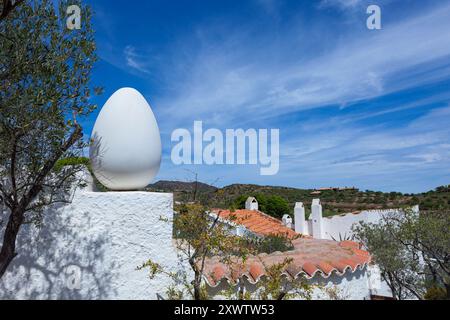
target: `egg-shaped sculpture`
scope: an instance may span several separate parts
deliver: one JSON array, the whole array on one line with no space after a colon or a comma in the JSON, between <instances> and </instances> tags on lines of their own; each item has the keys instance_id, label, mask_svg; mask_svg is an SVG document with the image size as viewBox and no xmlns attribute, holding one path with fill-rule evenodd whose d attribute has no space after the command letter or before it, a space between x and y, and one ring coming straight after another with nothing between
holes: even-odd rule
<instances>
[{"instance_id":1,"label":"egg-shaped sculpture","mask_svg":"<svg viewBox=\"0 0 450 320\"><path fill-rule=\"evenodd\" d=\"M160 133L157 122L149 104L146 100L137 90L130 88L122 88L114 93L105 104L99 114L94 126L91 138L90 155L93 171L97 179L110 190L117 191L129 191L142 189L149 185L157 174L159 170L161 162L162 149Z\"/></svg>"}]
</instances>

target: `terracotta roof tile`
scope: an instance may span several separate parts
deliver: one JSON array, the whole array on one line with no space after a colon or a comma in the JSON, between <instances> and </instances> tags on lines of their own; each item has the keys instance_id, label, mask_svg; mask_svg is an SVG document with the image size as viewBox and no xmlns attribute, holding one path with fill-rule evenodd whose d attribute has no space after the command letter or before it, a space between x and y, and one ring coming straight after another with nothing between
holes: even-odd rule
<instances>
[{"instance_id":1,"label":"terracotta roof tile","mask_svg":"<svg viewBox=\"0 0 450 320\"><path fill-rule=\"evenodd\" d=\"M252 263L250 266L250 274L255 281L259 280L259 279L263 274L264 276L264 270L263 266L259 263Z\"/></svg>"},{"instance_id":2,"label":"terracotta roof tile","mask_svg":"<svg viewBox=\"0 0 450 320\"><path fill-rule=\"evenodd\" d=\"M222 265L218 265L213 269L212 273L212 277L213 279L216 283L221 281L224 278L225 274L225 269Z\"/></svg>"},{"instance_id":3,"label":"terracotta roof tile","mask_svg":"<svg viewBox=\"0 0 450 320\"><path fill-rule=\"evenodd\" d=\"M310 238L300 238L292 241L294 246L294 250L282 253L278 252L270 254L261 254L257 256L251 256L246 259L245 263L237 262L229 266L221 263L219 257L214 257L206 260L205 267L205 273L211 276L205 277L207 282L210 286L217 286L222 279L227 279L230 283L235 284L239 278L246 277L251 283L255 283L265 275L265 267L269 267L275 264L283 263L287 258L293 261L282 271L285 276L294 279L301 276L304 276L309 279L319 274L326 279L333 274L342 276L348 272L353 272L366 267L371 260L370 256L367 252L357 248L359 245L355 243L340 243L329 240L321 240Z\"/></svg>"},{"instance_id":4,"label":"terracotta roof tile","mask_svg":"<svg viewBox=\"0 0 450 320\"><path fill-rule=\"evenodd\" d=\"M346 263L339 261L332 261L331 263L333 267L334 267L342 273L344 272L348 265Z\"/></svg>"},{"instance_id":5,"label":"terracotta roof tile","mask_svg":"<svg viewBox=\"0 0 450 320\"><path fill-rule=\"evenodd\" d=\"M369 256L369 253L366 251L359 249L352 249L352 250L354 253L363 257L365 257Z\"/></svg>"},{"instance_id":6,"label":"terracotta roof tile","mask_svg":"<svg viewBox=\"0 0 450 320\"><path fill-rule=\"evenodd\" d=\"M271 235L285 235L292 239L299 236L295 231L283 225L281 221L268 215L264 213L259 211L247 210L238 210L231 212L228 210L214 209L212 212L217 215L224 219L226 219L237 224L240 224L246 227L247 229L256 234L264 236Z\"/></svg>"},{"instance_id":7,"label":"terracotta roof tile","mask_svg":"<svg viewBox=\"0 0 450 320\"><path fill-rule=\"evenodd\" d=\"M318 264L319 269L325 274L330 274L333 270L334 269L332 265L331 265L326 262L323 261Z\"/></svg>"},{"instance_id":8,"label":"terracotta roof tile","mask_svg":"<svg viewBox=\"0 0 450 320\"><path fill-rule=\"evenodd\" d=\"M212 212L224 219L244 226L253 233L263 236L278 234L287 235L292 241L295 248L291 251L282 253L278 252L248 257L245 263L237 262L229 266L221 263L219 257L207 259L205 266L207 275L206 280L210 286L217 286L224 278L234 285L239 278L246 277L251 283L255 283L265 275L265 268L275 264L283 263L287 258L293 261L282 271L285 276L293 278L304 276L311 278L319 274L327 279L333 273L342 276L348 271L355 272L358 268L363 269L371 260L370 254L360 248L360 244L350 241L337 242L329 240L320 240L309 237L301 237L293 230L283 225L281 221L259 211L239 210L232 212L225 210L216 209Z\"/></svg>"},{"instance_id":9,"label":"terracotta roof tile","mask_svg":"<svg viewBox=\"0 0 450 320\"><path fill-rule=\"evenodd\" d=\"M360 244L353 241L347 241L349 240L340 242L340 246L343 247L354 249L360 249Z\"/></svg>"},{"instance_id":10,"label":"terracotta roof tile","mask_svg":"<svg viewBox=\"0 0 450 320\"><path fill-rule=\"evenodd\" d=\"M309 262L303 264L303 271L305 271L309 276L313 277L318 270L318 268L313 263Z\"/></svg>"}]
</instances>

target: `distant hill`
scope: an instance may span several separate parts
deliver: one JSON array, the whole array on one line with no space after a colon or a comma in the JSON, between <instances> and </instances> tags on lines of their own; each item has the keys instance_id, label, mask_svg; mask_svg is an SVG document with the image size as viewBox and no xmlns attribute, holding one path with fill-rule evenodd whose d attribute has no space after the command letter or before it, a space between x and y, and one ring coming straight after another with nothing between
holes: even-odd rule
<instances>
[{"instance_id":1,"label":"distant hill","mask_svg":"<svg viewBox=\"0 0 450 320\"><path fill-rule=\"evenodd\" d=\"M429 210L450 209L450 186L445 186L439 187L435 190L419 194L404 194L397 192L386 193L366 190L367 191L351 190L329 190L319 191L311 189L302 189L274 186L263 186L247 184L235 184L221 188L217 188L204 183L198 182L160 181L148 187L148 191L159 192L169 192L174 193L175 201L182 202L193 201L195 193L195 199L207 206L217 208L229 208L239 196L244 195L250 196L259 194L270 195L277 195L283 197L290 205L292 212L296 202L303 202L307 208L309 208L313 198L320 198L324 209L324 215L327 216L356 211L372 209L381 209L396 208L419 204L422 210Z\"/></svg>"},{"instance_id":2,"label":"distant hill","mask_svg":"<svg viewBox=\"0 0 450 320\"><path fill-rule=\"evenodd\" d=\"M193 199L202 200L206 195L213 194L219 189L204 183L198 182L192 182L170 181L159 181L154 184L152 184L147 187L147 191L154 192L169 192L174 194L175 201L182 202L187 202L195 200Z\"/></svg>"},{"instance_id":3,"label":"distant hill","mask_svg":"<svg viewBox=\"0 0 450 320\"><path fill-rule=\"evenodd\" d=\"M150 189L157 189L166 191L170 190L171 192L178 191L182 192L185 191L194 191L196 187L200 192L216 192L217 188L204 183L198 182L190 182L170 181L158 181L157 183L153 184L148 187Z\"/></svg>"}]
</instances>

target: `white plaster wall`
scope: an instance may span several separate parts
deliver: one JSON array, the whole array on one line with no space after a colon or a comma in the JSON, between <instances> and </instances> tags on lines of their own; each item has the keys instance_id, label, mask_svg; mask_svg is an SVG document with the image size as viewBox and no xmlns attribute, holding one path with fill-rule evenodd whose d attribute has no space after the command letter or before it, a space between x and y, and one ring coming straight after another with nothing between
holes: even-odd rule
<instances>
[{"instance_id":1,"label":"white plaster wall","mask_svg":"<svg viewBox=\"0 0 450 320\"><path fill-rule=\"evenodd\" d=\"M341 216L336 216L325 218L323 219L325 231L325 236L327 239L340 241L340 238L348 238L353 236L352 227L362 222L369 223L377 223L385 216L394 215L399 213L399 209L391 209L389 210L373 210L363 211L358 214L351 214L351 213ZM378 267L375 265L369 267L367 274L370 289L373 295L392 297L392 293L386 282L382 280ZM414 211L418 212L419 208L415 206Z\"/></svg>"},{"instance_id":2,"label":"white plaster wall","mask_svg":"<svg viewBox=\"0 0 450 320\"><path fill-rule=\"evenodd\" d=\"M46 212L42 227L38 229L32 226L27 226L22 229L18 241L17 256L0 282L0 299L157 299L159 294L164 296L169 280L162 276L149 281L147 271L136 271L136 267L150 258L172 269L177 267L178 261L175 248L172 243L172 224L160 221L160 217L171 219L173 215L173 195L169 194L138 192L112 193L77 192L71 204L62 207L50 209Z\"/></svg>"},{"instance_id":3,"label":"white plaster wall","mask_svg":"<svg viewBox=\"0 0 450 320\"><path fill-rule=\"evenodd\" d=\"M383 296L388 297L393 297L392 292L387 283L382 279L381 274L380 268L376 265L371 265L368 267L369 285L369 286L373 295Z\"/></svg>"},{"instance_id":4,"label":"white plaster wall","mask_svg":"<svg viewBox=\"0 0 450 320\"><path fill-rule=\"evenodd\" d=\"M323 218L324 233L325 239L329 239L332 240L333 238L338 241L340 240L340 235L343 237L350 237L353 235L352 228L355 224L362 222L371 223L375 223L379 221L384 215L395 214L399 212L396 208L392 210L377 210L363 211L357 214L348 213L348 214Z\"/></svg>"},{"instance_id":5,"label":"white plaster wall","mask_svg":"<svg viewBox=\"0 0 450 320\"><path fill-rule=\"evenodd\" d=\"M329 294L327 294L326 289L335 289L339 299L348 300L370 300L371 296L371 293L369 285L369 280L367 272L367 268L362 270L358 270L352 273L348 270L344 276L337 276L335 273L327 279L317 277L316 284L320 285L321 287L316 288L313 293L313 299L320 300L329 300L330 298Z\"/></svg>"}]
</instances>

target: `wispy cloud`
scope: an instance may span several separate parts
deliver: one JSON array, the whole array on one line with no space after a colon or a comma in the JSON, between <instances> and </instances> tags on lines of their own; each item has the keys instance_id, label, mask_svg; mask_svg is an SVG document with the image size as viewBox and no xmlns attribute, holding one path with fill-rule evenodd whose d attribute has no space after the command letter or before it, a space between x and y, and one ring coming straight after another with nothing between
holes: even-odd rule
<instances>
[{"instance_id":1,"label":"wispy cloud","mask_svg":"<svg viewBox=\"0 0 450 320\"><path fill-rule=\"evenodd\" d=\"M450 169L447 165L450 161L450 146L449 142L450 128L443 124L450 121L450 106L433 110L408 124L392 128L384 127L374 128L355 124L342 126L337 124L324 128L320 128L313 133L311 129L305 131L301 131L284 141L282 152L285 174L295 171L299 179L313 183L327 185L327 181L334 182L338 184L353 184L370 188L381 188L386 190L415 191L422 191L435 186L446 181L450 178ZM404 180L414 181L423 174L435 170L440 172L439 181L423 181L421 185L404 184ZM334 172L331 178L329 172Z\"/></svg>"},{"instance_id":2,"label":"wispy cloud","mask_svg":"<svg viewBox=\"0 0 450 320\"><path fill-rule=\"evenodd\" d=\"M114 52L116 65L145 81L152 93L149 97L156 109L165 144L164 178L177 178L186 168L172 166L167 155L170 150L170 132L179 127L190 128L194 120L203 120L206 127L227 128L281 128L281 170L278 176L263 179L246 167L202 167L190 169L201 172L202 179L211 181L223 176L222 184L242 182L302 186L352 185L374 189L409 191L423 191L450 180L450 130L448 126L450 119L450 94L444 86L450 82L450 4L437 1L429 1L421 7L396 7L397 12L383 11L383 31L368 31L365 26L365 0L325 0L300 7L308 12L285 13L280 3L269 0L254 0L255 10L260 16L238 23L228 16L215 19L200 19L185 32L177 30L156 44L149 45L151 39L124 39L121 46ZM380 0L384 11L401 2ZM151 55L152 50L160 55L156 58Z\"/></svg>"},{"instance_id":3,"label":"wispy cloud","mask_svg":"<svg viewBox=\"0 0 450 320\"><path fill-rule=\"evenodd\" d=\"M360 0L321 0L319 6L320 7L327 7L336 6L346 8L352 8L362 3L362 1Z\"/></svg>"},{"instance_id":4,"label":"wispy cloud","mask_svg":"<svg viewBox=\"0 0 450 320\"><path fill-rule=\"evenodd\" d=\"M261 51L260 42L271 43L276 39L265 38L252 41L252 33L240 30L238 34L229 34L225 40L218 43L203 36L199 50L189 58L192 68L168 71L178 74L182 81L176 92L164 101L168 112L183 117L207 116L230 122L242 119L243 113L261 119L281 114L333 104L346 105L360 100L373 98L397 91L438 81L449 77L450 71L448 60L450 53L450 32L436 32L436 30L450 30L450 6L446 5L408 20L386 26L384 31L376 33L368 31L347 36L344 43L338 43L331 49L324 49L322 54L312 56L302 52L306 47L292 42L291 38L277 39L277 48L271 47ZM298 52L297 58L291 53Z\"/></svg>"},{"instance_id":5,"label":"wispy cloud","mask_svg":"<svg viewBox=\"0 0 450 320\"><path fill-rule=\"evenodd\" d=\"M124 54L127 66L139 72L144 73L150 73L150 72L147 65L148 60L148 56L147 58L137 53L136 48L130 45L127 45L124 50Z\"/></svg>"}]
</instances>

